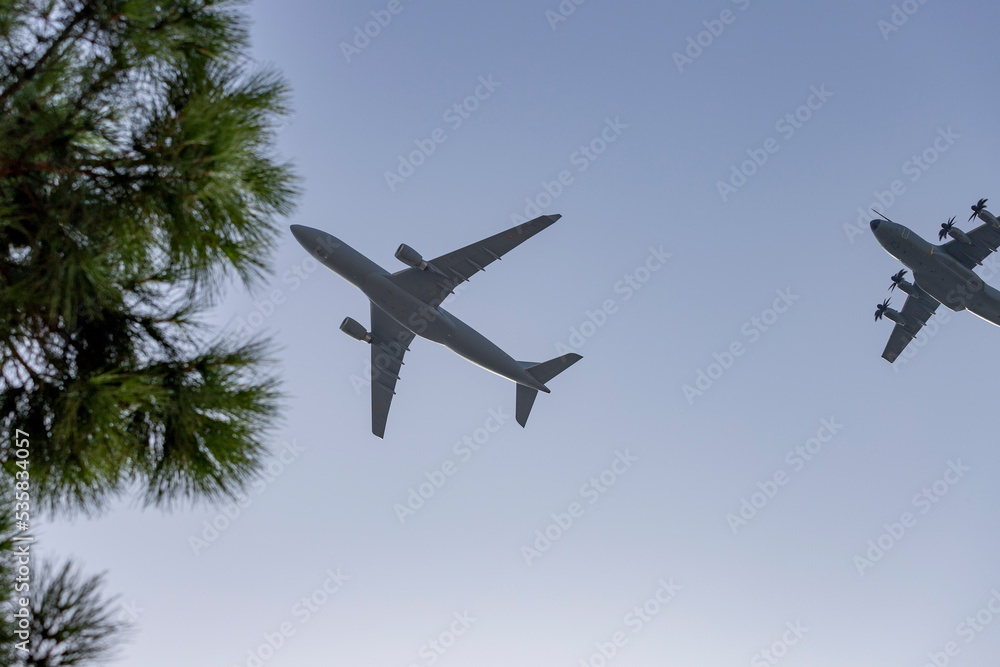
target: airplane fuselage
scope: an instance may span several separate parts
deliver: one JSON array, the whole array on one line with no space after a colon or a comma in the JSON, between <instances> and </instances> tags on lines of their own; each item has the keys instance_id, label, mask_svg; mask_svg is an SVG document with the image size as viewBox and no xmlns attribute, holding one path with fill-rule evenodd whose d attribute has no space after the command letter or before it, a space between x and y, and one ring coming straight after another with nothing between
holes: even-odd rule
<instances>
[{"instance_id":1,"label":"airplane fuselage","mask_svg":"<svg viewBox=\"0 0 1000 667\"><path fill-rule=\"evenodd\" d=\"M487 338L436 303L427 303L397 284L392 274L350 246L329 234L320 230L297 226L292 230L299 241L314 258L360 289L371 302L412 333L442 345L475 364L511 381L548 394L549 389L529 374L524 367Z\"/></svg>"},{"instance_id":2,"label":"airplane fuselage","mask_svg":"<svg viewBox=\"0 0 1000 667\"><path fill-rule=\"evenodd\" d=\"M968 310L983 319L1000 326L1000 291L985 283L980 276L951 256L943 246L931 244L903 225L886 221L872 221L872 230L877 239L886 251L910 269L917 285L935 299L953 311Z\"/></svg>"}]
</instances>

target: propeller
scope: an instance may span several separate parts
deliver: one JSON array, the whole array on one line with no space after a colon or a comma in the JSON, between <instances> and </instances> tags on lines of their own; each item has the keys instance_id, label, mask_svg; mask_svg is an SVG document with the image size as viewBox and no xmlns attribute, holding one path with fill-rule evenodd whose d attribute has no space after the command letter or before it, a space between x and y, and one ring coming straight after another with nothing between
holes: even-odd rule
<instances>
[{"instance_id":1,"label":"propeller","mask_svg":"<svg viewBox=\"0 0 1000 667\"><path fill-rule=\"evenodd\" d=\"M971 206L973 212L968 220L970 221L977 217L986 207L987 198L981 198L976 205Z\"/></svg>"},{"instance_id":2,"label":"propeller","mask_svg":"<svg viewBox=\"0 0 1000 667\"><path fill-rule=\"evenodd\" d=\"M889 307L890 299L886 298L882 303L877 305L877 309L875 315L875 320L877 321L883 317L885 310Z\"/></svg>"},{"instance_id":3,"label":"propeller","mask_svg":"<svg viewBox=\"0 0 1000 667\"><path fill-rule=\"evenodd\" d=\"M947 236L954 225L955 218L954 216L949 219L948 223L942 223L942 228L939 232L939 240L943 240Z\"/></svg>"},{"instance_id":4,"label":"propeller","mask_svg":"<svg viewBox=\"0 0 1000 667\"><path fill-rule=\"evenodd\" d=\"M892 283L888 289L891 291L895 288L902 282L904 277L907 272L906 268L901 270L895 274L891 277Z\"/></svg>"}]
</instances>

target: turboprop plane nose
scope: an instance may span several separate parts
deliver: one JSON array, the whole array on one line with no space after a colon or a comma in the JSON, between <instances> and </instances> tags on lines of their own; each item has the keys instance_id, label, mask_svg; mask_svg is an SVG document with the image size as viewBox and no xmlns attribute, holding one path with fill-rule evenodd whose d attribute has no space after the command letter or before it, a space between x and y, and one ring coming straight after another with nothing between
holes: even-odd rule
<instances>
[{"instance_id":1,"label":"turboprop plane nose","mask_svg":"<svg viewBox=\"0 0 1000 667\"><path fill-rule=\"evenodd\" d=\"M877 219L873 219L870 223L871 228L873 232L877 229L881 221Z\"/></svg>"}]
</instances>

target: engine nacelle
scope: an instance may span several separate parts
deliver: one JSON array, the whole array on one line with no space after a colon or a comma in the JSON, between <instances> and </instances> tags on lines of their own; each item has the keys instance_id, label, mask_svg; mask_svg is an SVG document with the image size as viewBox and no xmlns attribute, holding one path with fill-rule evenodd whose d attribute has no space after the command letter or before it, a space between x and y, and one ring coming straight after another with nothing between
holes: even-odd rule
<instances>
[{"instance_id":1,"label":"engine nacelle","mask_svg":"<svg viewBox=\"0 0 1000 667\"><path fill-rule=\"evenodd\" d=\"M394 256L403 263L411 267L421 270L427 270L428 264L417 251L405 244L400 244Z\"/></svg>"},{"instance_id":2,"label":"engine nacelle","mask_svg":"<svg viewBox=\"0 0 1000 667\"><path fill-rule=\"evenodd\" d=\"M900 290L909 295L914 294L915 290L914 288L914 284L901 278L898 282L894 281L895 285L899 287Z\"/></svg>"},{"instance_id":3,"label":"engine nacelle","mask_svg":"<svg viewBox=\"0 0 1000 667\"><path fill-rule=\"evenodd\" d=\"M947 230L947 235L968 245L974 245L971 239L961 230L956 227L953 227Z\"/></svg>"},{"instance_id":4,"label":"engine nacelle","mask_svg":"<svg viewBox=\"0 0 1000 667\"><path fill-rule=\"evenodd\" d=\"M888 319L894 322L905 326L907 323L907 321L900 312L894 309L890 308L886 308L884 312L884 316Z\"/></svg>"},{"instance_id":5,"label":"engine nacelle","mask_svg":"<svg viewBox=\"0 0 1000 667\"><path fill-rule=\"evenodd\" d=\"M341 330L348 335L360 341L368 343L372 343L372 337L365 327L355 320L350 317L346 317L340 326Z\"/></svg>"},{"instance_id":6,"label":"engine nacelle","mask_svg":"<svg viewBox=\"0 0 1000 667\"><path fill-rule=\"evenodd\" d=\"M989 224L995 228L1000 228L1000 221L989 211L984 208L979 214L978 218L979 217Z\"/></svg>"}]
</instances>

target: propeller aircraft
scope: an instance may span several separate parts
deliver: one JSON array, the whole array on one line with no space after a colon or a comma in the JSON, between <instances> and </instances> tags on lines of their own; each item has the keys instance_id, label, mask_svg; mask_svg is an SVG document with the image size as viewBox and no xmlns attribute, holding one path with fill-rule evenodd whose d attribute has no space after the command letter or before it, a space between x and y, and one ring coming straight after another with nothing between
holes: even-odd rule
<instances>
[{"instance_id":1,"label":"propeller aircraft","mask_svg":"<svg viewBox=\"0 0 1000 667\"><path fill-rule=\"evenodd\" d=\"M987 284L972 270L1000 246L1000 220L986 209L987 198L982 198L973 206L969 222L977 217L985 223L967 233L954 226L954 217L943 223L938 233L939 241L950 240L940 245L933 245L903 226L874 211L881 219L874 219L869 223L876 238L886 251L906 266L891 277L890 292L897 287L907 295L904 306L898 311L890 307L889 297L876 306L875 321L886 318L896 323L881 357L892 363L897 358L942 303L953 311L966 310L1000 327L1000 291ZM909 269L913 275L913 283L904 279Z\"/></svg>"}]
</instances>

